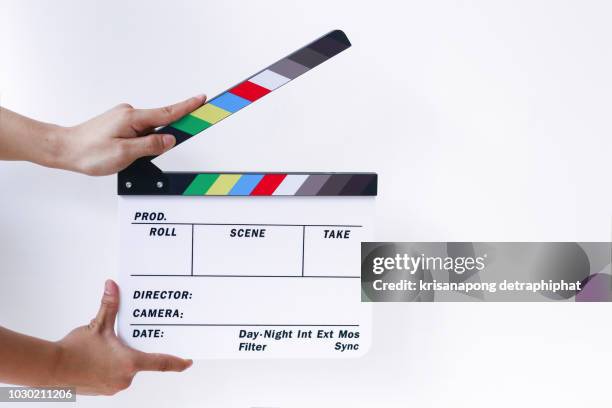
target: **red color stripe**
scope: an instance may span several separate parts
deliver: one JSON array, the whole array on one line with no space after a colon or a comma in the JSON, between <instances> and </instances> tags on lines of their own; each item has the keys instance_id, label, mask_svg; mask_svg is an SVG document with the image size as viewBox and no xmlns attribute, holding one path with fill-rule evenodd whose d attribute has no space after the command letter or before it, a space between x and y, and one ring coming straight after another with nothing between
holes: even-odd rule
<instances>
[{"instance_id":1,"label":"red color stripe","mask_svg":"<svg viewBox=\"0 0 612 408\"><path fill-rule=\"evenodd\" d=\"M286 174L266 174L260 181L250 194L250 195L267 196L272 195L277 188L279 186L286 176Z\"/></svg>"},{"instance_id":2,"label":"red color stripe","mask_svg":"<svg viewBox=\"0 0 612 408\"><path fill-rule=\"evenodd\" d=\"M256 84L249 81L245 81L230 90L231 93L238 96L250 101L254 101L258 99L271 92L270 90L261 86Z\"/></svg>"}]
</instances>

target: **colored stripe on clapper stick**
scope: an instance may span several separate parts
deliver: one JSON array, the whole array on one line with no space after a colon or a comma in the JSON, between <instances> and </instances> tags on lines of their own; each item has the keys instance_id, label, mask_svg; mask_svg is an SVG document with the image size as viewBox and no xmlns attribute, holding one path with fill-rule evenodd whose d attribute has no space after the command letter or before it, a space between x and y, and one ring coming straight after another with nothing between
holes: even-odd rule
<instances>
[{"instance_id":1,"label":"colored stripe on clapper stick","mask_svg":"<svg viewBox=\"0 0 612 408\"><path fill-rule=\"evenodd\" d=\"M322 37L282 59L212 99L198 109L166 127L158 129L155 133L169 133L175 135L177 145L183 142L282 86L351 46L347 36L340 30L335 30Z\"/></svg>"},{"instance_id":2,"label":"colored stripe on clapper stick","mask_svg":"<svg viewBox=\"0 0 612 408\"><path fill-rule=\"evenodd\" d=\"M230 173L226 174L210 173L203 173L197 175L186 188L182 195L193 196L344 196L377 195L377 175L372 173L352 174L333 173L329 174L289 174L279 173L257 174L252 173L246 174Z\"/></svg>"}]
</instances>

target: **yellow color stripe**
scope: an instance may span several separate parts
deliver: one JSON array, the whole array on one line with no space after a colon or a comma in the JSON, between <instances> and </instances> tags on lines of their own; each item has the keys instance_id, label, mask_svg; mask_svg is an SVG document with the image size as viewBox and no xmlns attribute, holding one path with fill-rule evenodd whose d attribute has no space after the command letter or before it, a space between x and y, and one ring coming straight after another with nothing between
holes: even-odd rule
<instances>
[{"instance_id":1,"label":"yellow color stripe","mask_svg":"<svg viewBox=\"0 0 612 408\"><path fill-rule=\"evenodd\" d=\"M241 177L243 175L237 174L221 174L217 179L214 184L210 187L206 193L206 195L227 195Z\"/></svg>"},{"instance_id":2,"label":"yellow color stripe","mask_svg":"<svg viewBox=\"0 0 612 408\"><path fill-rule=\"evenodd\" d=\"M214 105L207 103L190 114L195 116L209 123L214 124L218 122L231 114L229 112Z\"/></svg>"}]
</instances>

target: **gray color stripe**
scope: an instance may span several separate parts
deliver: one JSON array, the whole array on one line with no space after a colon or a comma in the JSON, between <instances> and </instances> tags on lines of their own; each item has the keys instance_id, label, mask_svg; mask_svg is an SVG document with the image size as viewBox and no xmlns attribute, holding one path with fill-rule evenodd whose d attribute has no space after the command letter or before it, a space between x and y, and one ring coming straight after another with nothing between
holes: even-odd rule
<instances>
[{"instance_id":1,"label":"gray color stripe","mask_svg":"<svg viewBox=\"0 0 612 408\"><path fill-rule=\"evenodd\" d=\"M293 79L301 75L310 69L294 61L285 58L277 62L269 67L268 69L289 79Z\"/></svg>"},{"instance_id":2,"label":"gray color stripe","mask_svg":"<svg viewBox=\"0 0 612 408\"><path fill-rule=\"evenodd\" d=\"M298 190L295 194L299 196L318 195L317 194L321 188L327 181L330 177L330 175L311 175Z\"/></svg>"},{"instance_id":3,"label":"gray color stripe","mask_svg":"<svg viewBox=\"0 0 612 408\"><path fill-rule=\"evenodd\" d=\"M313 68L330 58L325 55L323 55L307 47L300 50L289 56L289 59L309 68Z\"/></svg>"},{"instance_id":4,"label":"gray color stripe","mask_svg":"<svg viewBox=\"0 0 612 408\"><path fill-rule=\"evenodd\" d=\"M324 184L318 193L318 195L325 195L329 196L334 195L339 195L341 191L349 181L351 179L351 175L340 174L336 174L331 176L329 180Z\"/></svg>"}]
</instances>

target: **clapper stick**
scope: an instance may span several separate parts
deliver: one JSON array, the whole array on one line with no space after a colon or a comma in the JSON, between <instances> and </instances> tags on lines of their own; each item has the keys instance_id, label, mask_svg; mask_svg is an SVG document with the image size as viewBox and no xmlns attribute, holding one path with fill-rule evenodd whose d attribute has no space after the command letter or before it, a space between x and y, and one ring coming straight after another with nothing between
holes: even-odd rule
<instances>
[{"instance_id":1,"label":"clapper stick","mask_svg":"<svg viewBox=\"0 0 612 408\"><path fill-rule=\"evenodd\" d=\"M155 157L145 157L136 161L118 174L118 195L125 195L250 196L339 196L370 196L377 195L377 175L373 173L302 173L256 172L249 173L217 172L164 172L150 161ZM284 85L338 54L351 46L350 41L342 30L334 30L216 96L194 111L171 124L154 132L175 135L177 145L184 142Z\"/></svg>"}]
</instances>

